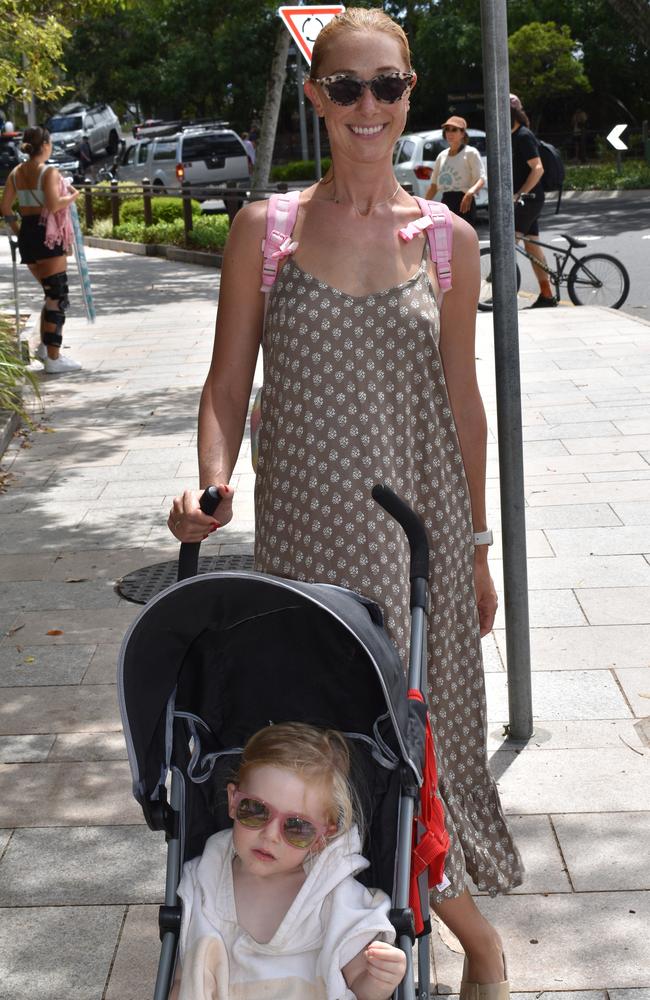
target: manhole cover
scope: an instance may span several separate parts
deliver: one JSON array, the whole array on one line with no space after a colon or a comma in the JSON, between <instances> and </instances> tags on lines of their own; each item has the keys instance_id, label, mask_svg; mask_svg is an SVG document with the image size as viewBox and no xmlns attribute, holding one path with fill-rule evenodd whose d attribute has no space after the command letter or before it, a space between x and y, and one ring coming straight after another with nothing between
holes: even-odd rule
<instances>
[{"instance_id":1,"label":"manhole cover","mask_svg":"<svg viewBox=\"0 0 650 1000\"><path fill-rule=\"evenodd\" d=\"M116 581L116 588L122 597L134 603L146 604L150 600L177 580L178 564L176 560L146 566L133 572ZM207 556L199 557L198 574L219 571L253 571L253 554L236 555Z\"/></svg>"}]
</instances>

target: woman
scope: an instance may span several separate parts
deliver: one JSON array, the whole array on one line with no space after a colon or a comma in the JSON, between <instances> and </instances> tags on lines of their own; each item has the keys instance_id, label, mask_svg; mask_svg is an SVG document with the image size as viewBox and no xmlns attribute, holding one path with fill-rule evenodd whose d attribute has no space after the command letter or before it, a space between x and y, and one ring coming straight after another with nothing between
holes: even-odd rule
<instances>
[{"instance_id":1,"label":"woman","mask_svg":"<svg viewBox=\"0 0 650 1000\"><path fill-rule=\"evenodd\" d=\"M428 200L433 199L438 191L442 191L442 200L454 213L463 217L475 227L477 222L475 195L485 185L485 173L482 161L478 150L468 144L467 123L462 117L452 116L442 126L443 136L448 144L448 148L440 152L435 161L430 184L426 194Z\"/></svg>"},{"instance_id":2,"label":"woman","mask_svg":"<svg viewBox=\"0 0 650 1000\"><path fill-rule=\"evenodd\" d=\"M439 308L437 277L428 257L426 237L403 242L398 231L422 215L417 203L396 182L392 168L393 145L405 128L410 92L416 81L404 32L382 11L350 9L327 24L316 40L306 93L327 126L333 166L322 181L303 191L294 234L296 255L286 258L271 292L266 321L260 287L260 246L266 230L266 203L249 203L235 218L224 259L213 357L199 408L199 456L201 485L217 484L223 498L215 519L199 512L197 490L175 497L167 524L179 541L196 542L232 518L233 488L228 484L242 440L259 343L263 335L265 377L256 486L256 569L277 575L338 584L368 595L384 608L387 628L407 663L409 622L408 550L401 529L372 502L369 491L376 481L386 481L422 515L432 541L430 631L428 637L428 695L437 746L441 790L452 845L445 870L450 885L432 896L433 909L460 939L468 958L464 996L477 983L495 988L484 996L504 998L508 993L500 937L481 914L465 887L466 870L481 888L493 894L521 883L521 870L487 766L485 743L485 706L480 637L492 630L497 598L487 565L485 494L486 419L475 376L474 337L479 281L477 235L467 223L453 215L452 287Z\"/></svg>"},{"instance_id":3,"label":"woman","mask_svg":"<svg viewBox=\"0 0 650 1000\"><path fill-rule=\"evenodd\" d=\"M65 311L69 304L67 274L67 247L60 243L49 246L46 242L46 225L40 220L44 207L50 213L60 212L74 202L80 192L71 188L63 195L60 173L54 166L45 166L52 151L52 142L47 129L36 126L25 129L21 149L29 155L29 160L18 165L7 178L2 199L2 215L17 236L21 259L42 286L45 294L40 326L41 342L36 352L48 374L63 374L79 371L82 365L61 354L62 332L65 321ZM18 200L20 224L11 209Z\"/></svg>"},{"instance_id":4,"label":"woman","mask_svg":"<svg viewBox=\"0 0 650 1000\"><path fill-rule=\"evenodd\" d=\"M544 173L538 141L529 127L530 123L519 98L511 93L510 106L512 145L513 192L515 236L516 240L523 240L526 251L540 263L531 264L539 286L539 295L529 308L557 307L557 301L550 284L544 252L538 242L539 234L538 220L544 207L545 195L541 181Z\"/></svg>"}]
</instances>

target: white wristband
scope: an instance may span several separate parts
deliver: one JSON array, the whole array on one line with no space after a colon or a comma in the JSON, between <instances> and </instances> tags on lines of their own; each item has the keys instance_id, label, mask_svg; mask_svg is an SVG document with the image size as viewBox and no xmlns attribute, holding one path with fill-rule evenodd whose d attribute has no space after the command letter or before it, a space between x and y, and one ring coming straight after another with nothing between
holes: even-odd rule
<instances>
[{"instance_id":1,"label":"white wristband","mask_svg":"<svg viewBox=\"0 0 650 1000\"><path fill-rule=\"evenodd\" d=\"M473 542L475 546L484 545L493 545L493 535L492 530L488 529L480 532L475 532L473 535Z\"/></svg>"}]
</instances>

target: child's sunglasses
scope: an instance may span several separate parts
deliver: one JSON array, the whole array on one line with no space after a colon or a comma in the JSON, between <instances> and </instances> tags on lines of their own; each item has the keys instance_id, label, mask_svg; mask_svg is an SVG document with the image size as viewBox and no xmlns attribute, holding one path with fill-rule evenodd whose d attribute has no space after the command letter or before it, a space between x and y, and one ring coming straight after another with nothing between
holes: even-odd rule
<instances>
[{"instance_id":1,"label":"child's sunglasses","mask_svg":"<svg viewBox=\"0 0 650 1000\"><path fill-rule=\"evenodd\" d=\"M396 72L380 74L367 81L346 74L340 73L320 78L313 78L312 82L321 85L332 102L342 106L350 106L356 103L361 97L365 88L369 88L376 99L381 102L391 104L400 100L404 94L411 86L414 76L413 72Z\"/></svg>"},{"instance_id":2,"label":"child's sunglasses","mask_svg":"<svg viewBox=\"0 0 650 1000\"><path fill-rule=\"evenodd\" d=\"M293 813L287 813L281 812L259 798L251 796L241 791L236 791L233 796L236 821L247 829L260 830L266 826L276 818L280 820L280 831L283 839L291 847L303 850L308 849L321 836L327 832L327 825L318 824L307 818Z\"/></svg>"}]
</instances>

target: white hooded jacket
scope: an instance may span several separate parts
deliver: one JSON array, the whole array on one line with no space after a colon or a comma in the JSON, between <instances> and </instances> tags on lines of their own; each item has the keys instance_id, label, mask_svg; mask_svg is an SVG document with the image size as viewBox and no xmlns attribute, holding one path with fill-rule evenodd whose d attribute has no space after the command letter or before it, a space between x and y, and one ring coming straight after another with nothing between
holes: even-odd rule
<instances>
[{"instance_id":1,"label":"white hooded jacket","mask_svg":"<svg viewBox=\"0 0 650 1000\"><path fill-rule=\"evenodd\" d=\"M232 873L232 830L221 831L207 840L203 855L185 864L178 894L184 906L179 945L183 976L178 1000L355 1000L340 970L371 941L378 938L393 943L396 934L388 919L390 898L380 890L368 890L352 876L369 865L360 854L359 832L355 829L335 839L306 866L307 877L272 939L261 945L237 924Z\"/></svg>"}]
</instances>

